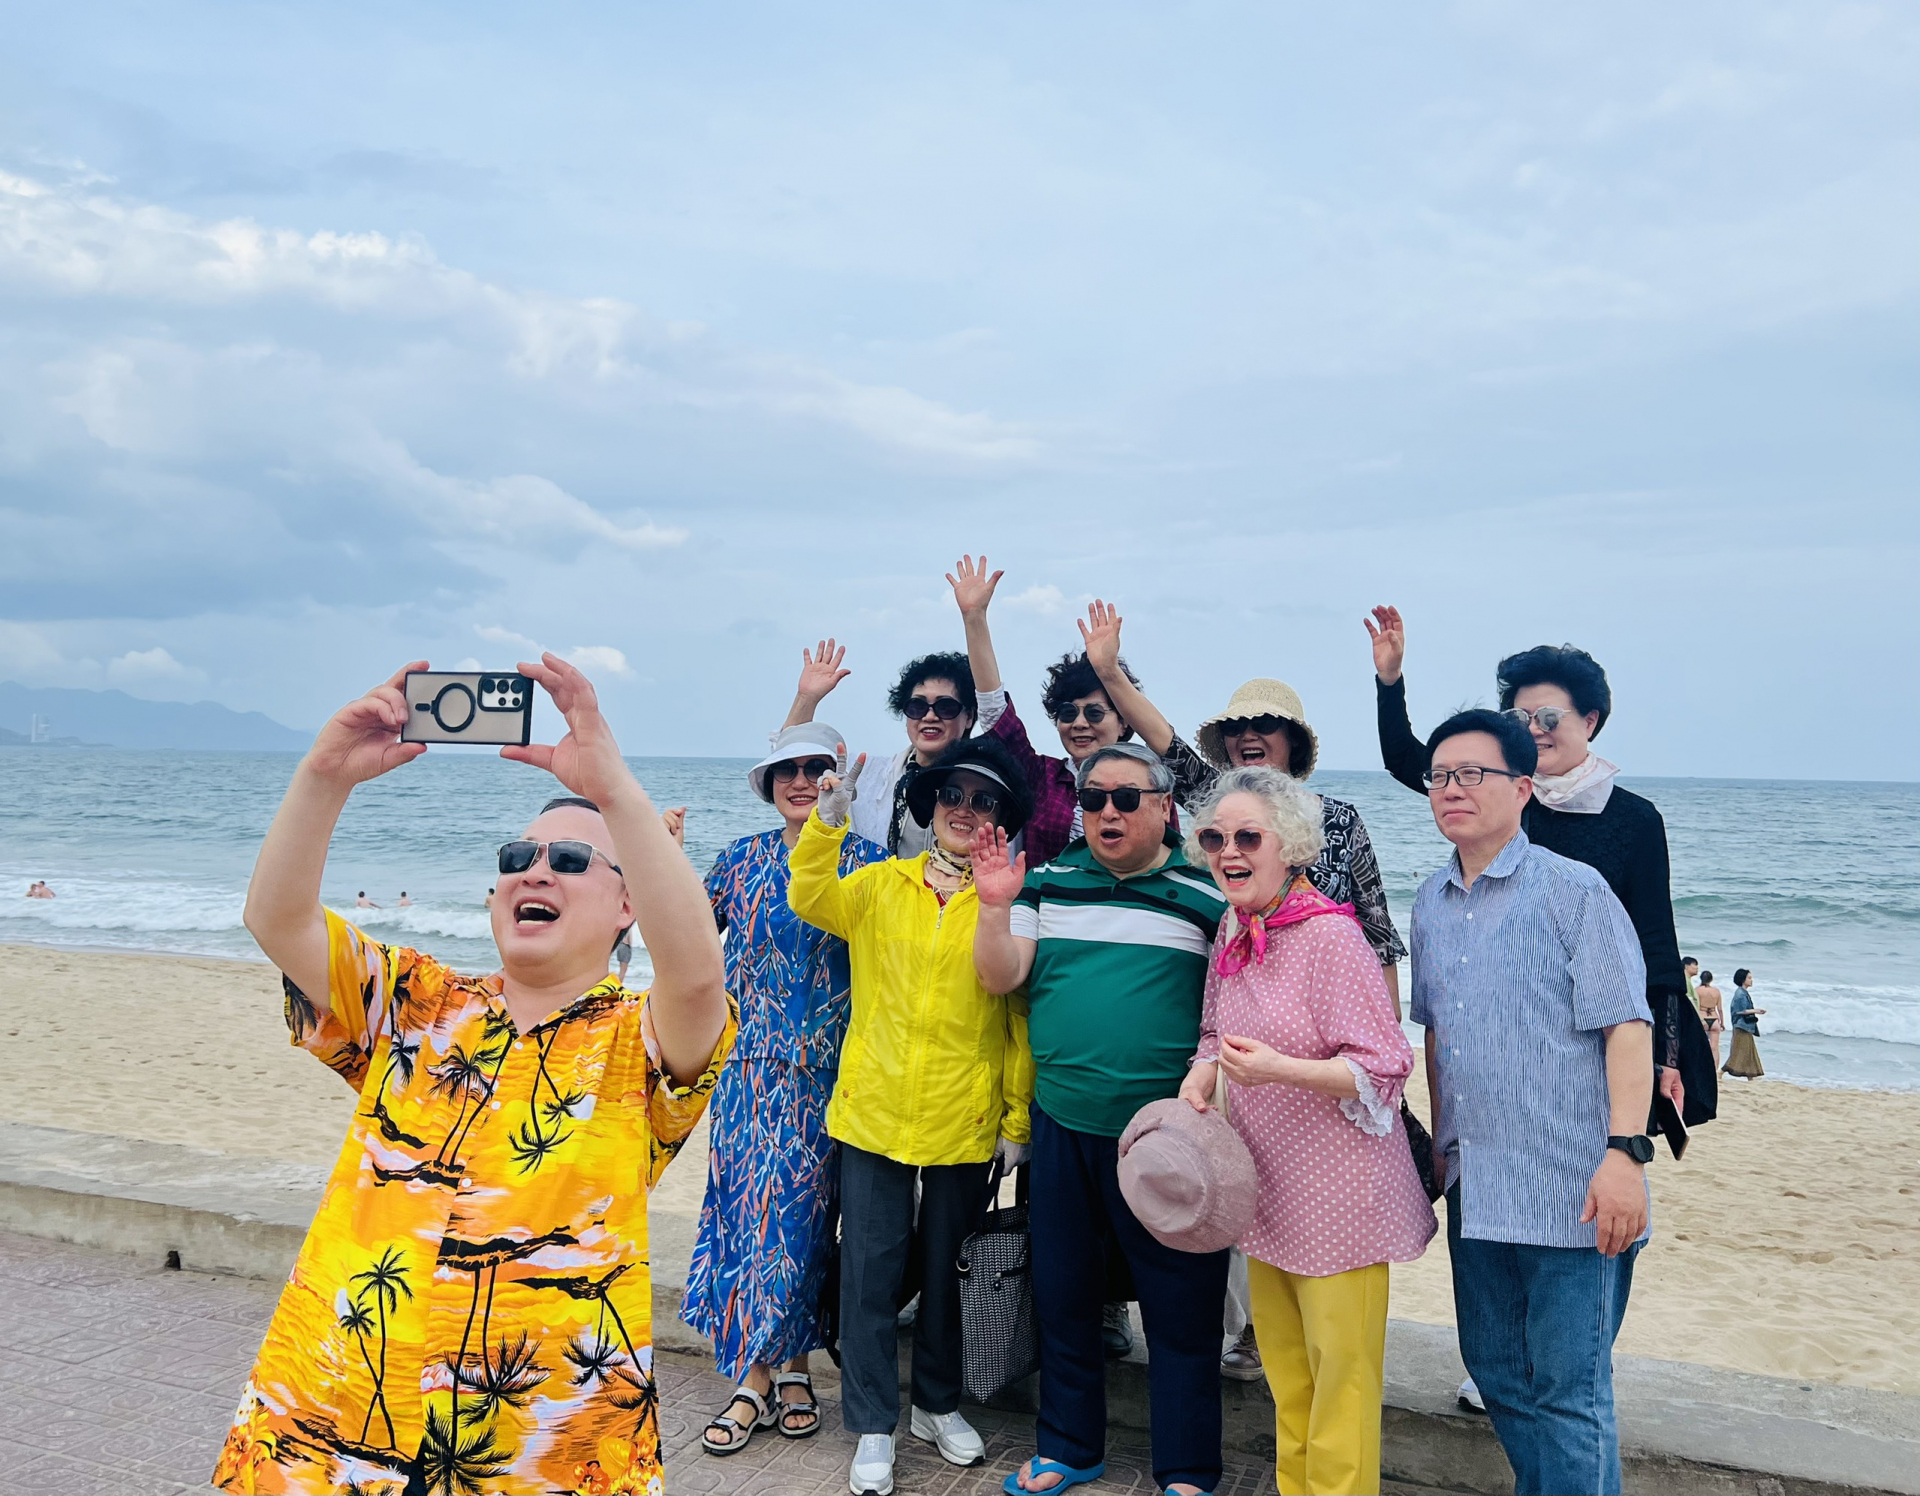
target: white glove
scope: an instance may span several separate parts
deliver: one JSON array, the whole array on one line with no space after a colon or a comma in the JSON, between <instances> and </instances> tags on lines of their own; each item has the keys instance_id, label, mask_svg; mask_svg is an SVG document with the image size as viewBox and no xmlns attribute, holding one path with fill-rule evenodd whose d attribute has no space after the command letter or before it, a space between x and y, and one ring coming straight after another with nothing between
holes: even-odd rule
<instances>
[{"instance_id":1,"label":"white glove","mask_svg":"<svg viewBox=\"0 0 1920 1496\"><path fill-rule=\"evenodd\" d=\"M849 768L845 743L836 744L836 770L821 777L816 810L823 824L837 829L847 823L852 803L857 799L857 782L865 766L864 754Z\"/></svg>"},{"instance_id":2,"label":"white glove","mask_svg":"<svg viewBox=\"0 0 1920 1496\"><path fill-rule=\"evenodd\" d=\"M998 1140L994 1156L1004 1170L1010 1170L1027 1163L1031 1155L1030 1145L1025 1143L1017 1143L1003 1137Z\"/></svg>"}]
</instances>

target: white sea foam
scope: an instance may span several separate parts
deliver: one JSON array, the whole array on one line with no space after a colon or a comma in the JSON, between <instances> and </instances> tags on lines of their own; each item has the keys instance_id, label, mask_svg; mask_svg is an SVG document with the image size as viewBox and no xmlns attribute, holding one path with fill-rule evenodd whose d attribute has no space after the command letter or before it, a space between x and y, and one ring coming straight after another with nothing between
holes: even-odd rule
<instances>
[{"instance_id":1,"label":"white sea foam","mask_svg":"<svg viewBox=\"0 0 1920 1496\"><path fill-rule=\"evenodd\" d=\"M1755 984L1755 1005L1768 1011L1759 1021L1763 1034L1773 1031L1920 1045L1920 986L1853 987L1784 979ZM1721 988L1730 1004L1733 988L1729 978Z\"/></svg>"},{"instance_id":2,"label":"white sea foam","mask_svg":"<svg viewBox=\"0 0 1920 1496\"><path fill-rule=\"evenodd\" d=\"M390 942L409 937L445 937L462 940L490 942L492 937L489 913L484 909L461 908L422 902L404 908L392 907L365 909L342 905L335 911L379 941Z\"/></svg>"}]
</instances>

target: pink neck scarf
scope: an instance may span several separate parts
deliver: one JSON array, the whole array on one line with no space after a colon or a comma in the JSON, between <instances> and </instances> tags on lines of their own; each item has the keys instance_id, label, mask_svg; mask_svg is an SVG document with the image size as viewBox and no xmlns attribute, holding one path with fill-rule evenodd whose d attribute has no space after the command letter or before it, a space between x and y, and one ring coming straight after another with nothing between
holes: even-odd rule
<instances>
[{"instance_id":1,"label":"pink neck scarf","mask_svg":"<svg viewBox=\"0 0 1920 1496\"><path fill-rule=\"evenodd\" d=\"M1354 918L1354 907L1350 904L1336 904L1314 888L1304 875L1297 875L1281 897L1264 911L1249 916L1235 908L1232 913L1235 924L1234 934L1217 950L1214 969L1220 976L1231 976L1263 961L1267 948L1269 931L1325 914L1339 914Z\"/></svg>"}]
</instances>

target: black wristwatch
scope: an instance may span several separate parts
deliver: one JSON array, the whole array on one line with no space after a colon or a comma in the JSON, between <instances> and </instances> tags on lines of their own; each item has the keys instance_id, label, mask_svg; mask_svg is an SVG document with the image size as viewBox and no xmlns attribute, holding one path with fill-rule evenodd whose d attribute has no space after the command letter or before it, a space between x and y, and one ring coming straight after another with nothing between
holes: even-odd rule
<instances>
[{"instance_id":1,"label":"black wristwatch","mask_svg":"<svg viewBox=\"0 0 1920 1496\"><path fill-rule=\"evenodd\" d=\"M1607 1149L1616 1149L1625 1153L1635 1162L1643 1166L1651 1162L1654 1157L1654 1146L1650 1138L1645 1135L1624 1136L1620 1135L1610 1135L1607 1139Z\"/></svg>"}]
</instances>

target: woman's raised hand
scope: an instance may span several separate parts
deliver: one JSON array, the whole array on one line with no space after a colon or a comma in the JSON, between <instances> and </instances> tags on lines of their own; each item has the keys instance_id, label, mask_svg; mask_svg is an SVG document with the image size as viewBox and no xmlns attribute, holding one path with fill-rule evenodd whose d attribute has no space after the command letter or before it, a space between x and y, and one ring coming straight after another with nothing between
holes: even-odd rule
<instances>
[{"instance_id":1,"label":"woman's raised hand","mask_svg":"<svg viewBox=\"0 0 1920 1496\"><path fill-rule=\"evenodd\" d=\"M569 731L554 745L502 746L500 756L549 771L571 792L606 808L637 783L622 757L612 731L598 707L596 693L590 679L574 665L549 651L537 662L520 662L518 671L542 685L567 722Z\"/></svg>"},{"instance_id":2,"label":"woman's raised hand","mask_svg":"<svg viewBox=\"0 0 1920 1496\"><path fill-rule=\"evenodd\" d=\"M990 604L998 583L1004 574L1000 569L987 574L987 558L982 554L976 562L973 558L963 555L957 563L955 572L946 574L946 578L953 590L956 603L963 617L984 614Z\"/></svg>"},{"instance_id":3,"label":"woman's raised hand","mask_svg":"<svg viewBox=\"0 0 1920 1496\"><path fill-rule=\"evenodd\" d=\"M803 664L796 693L817 705L852 672L841 666L846 649L830 637L820 641L813 649L803 648Z\"/></svg>"},{"instance_id":4,"label":"woman's raised hand","mask_svg":"<svg viewBox=\"0 0 1920 1496\"><path fill-rule=\"evenodd\" d=\"M1087 620L1078 624L1089 661L1098 675L1118 668L1122 619L1116 607L1097 599L1089 606Z\"/></svg>"},{"instance_id":5,"label":"woman's raised hand","mask_svg":"<svg viewBox=\"0 0 1920 1496\"><path fill-rule=\"evenodd\" d=\"M974 833L972 844L972 865L975 890L980 903L987 907L1010 907L1024 883L1026 868L1024 853L1009 861L1007 836L1003 828L996 826L979 826Z\"/></svg>"},{"instance_id":6,"label":"woman's raised hand","mask_svg":"<svg viewBox=\"0 0 1920 1496\"><path fill-rule=\"evenodd\" d=\"M345 789L380 776L426 752L426 744L400 742L400 732L408 717L403 685L407 673L429 669L428 662L420 659L402 667L384 683L337 711L320 730L306 756L305 765L321 779Z\"/></svg>"},{"instance_id":7,"label":"woman's raised hand","mask_svg":"<svg viewBox=\"0 0 1920 1496\"><path fill-rule=\"evenodd\" d=\"M866 756L863 752L849 767L846 746L841 742L836 744L836 769L822 775L818 783L818 798L815 810L824 825L837 828L846 824L852 804L857 798L857 783L866 763Z\"/></svg>"},{"instance_id":8,"label":"woman's raised hand","mask_svg":"<svg viewBox=\"0 0 1920 1496\"><path fill-rule=\"evenodd\" d=\"M1373 608L1371 619L1362 618L1371 642L1376 675L1383 684L1391 685L1399 680L1403 668L1405 649L1404 623L1398 609L1388 605Z\"/></svg>"}]
</instances>

